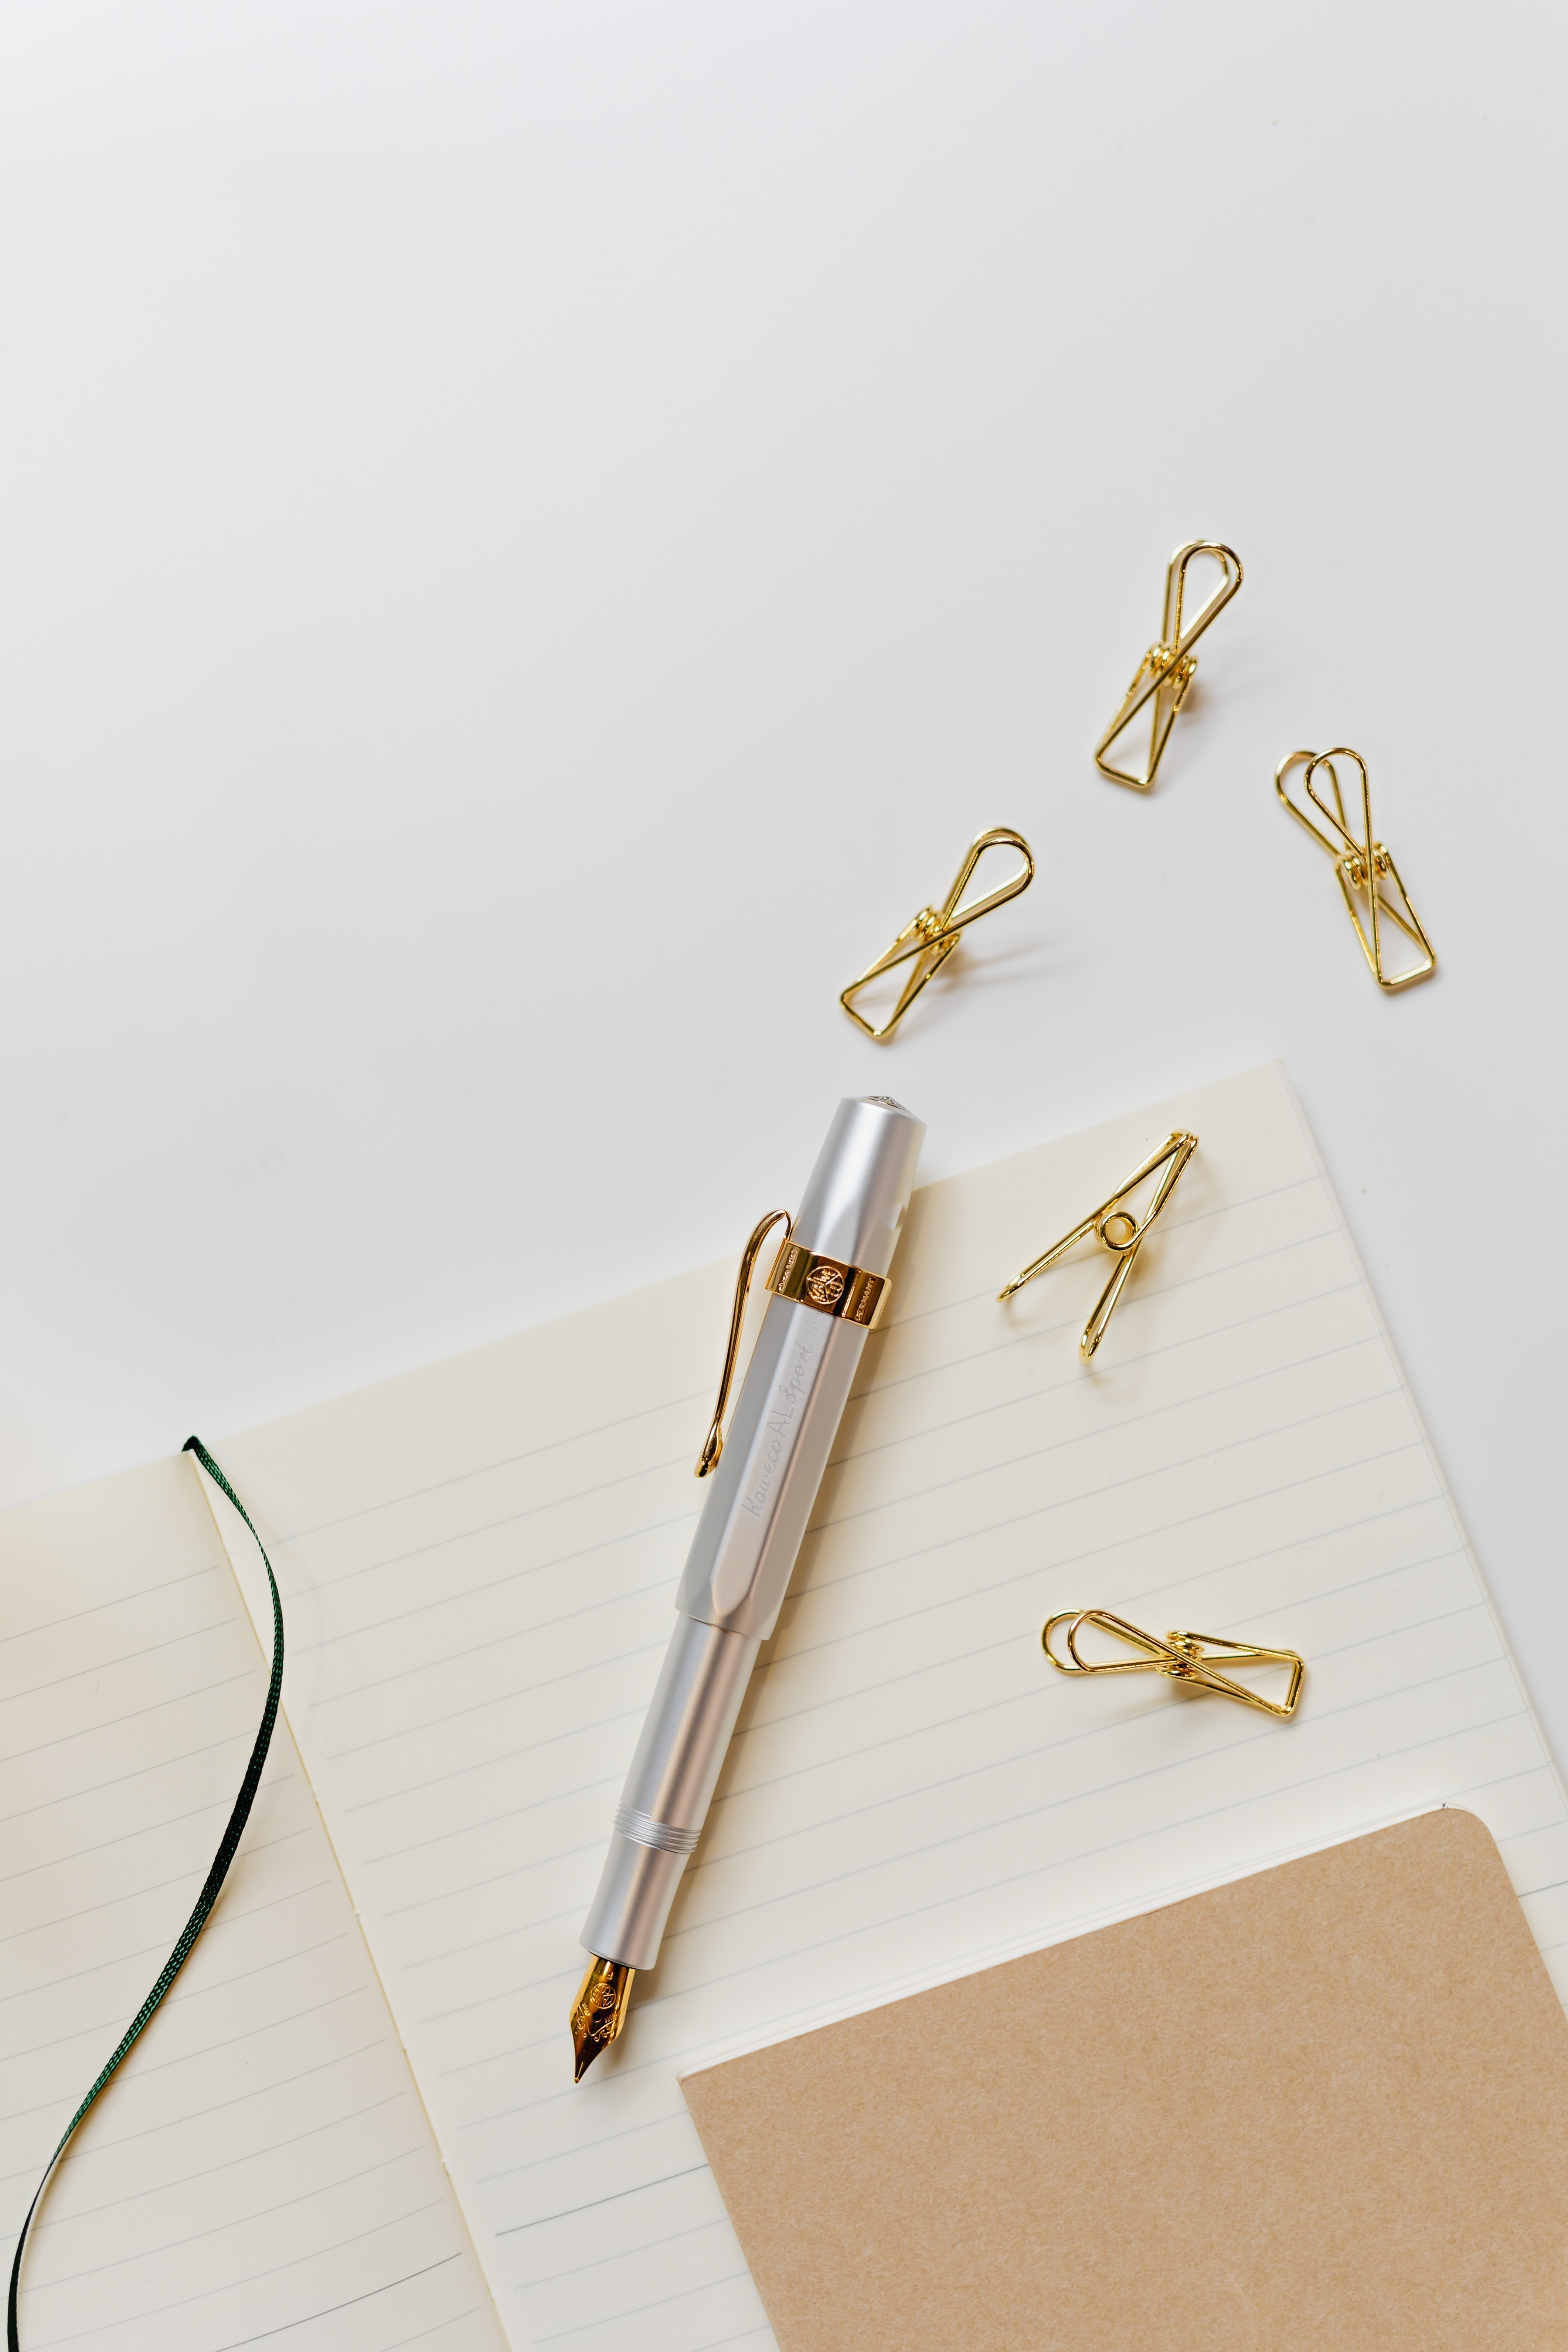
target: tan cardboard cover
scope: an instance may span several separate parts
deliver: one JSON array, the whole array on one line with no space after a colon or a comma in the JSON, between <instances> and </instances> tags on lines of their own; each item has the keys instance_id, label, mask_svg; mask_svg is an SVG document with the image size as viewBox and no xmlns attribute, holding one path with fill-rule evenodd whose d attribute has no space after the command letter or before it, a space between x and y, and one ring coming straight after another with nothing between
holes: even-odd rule
<instances>
[{"instance_id":1,"label":"tan cardboard cover","mask_svg":"<svg viewBox=\"0 0 1568 2352\"><path fill-rule=\"evenodd\" d=\"M687 2076L682 2087L783 2352L1525 2352L1568 2345L1568 2026L1489 1833L1472 1814L1447 1809Z\"/></svg>"}]
</instances>

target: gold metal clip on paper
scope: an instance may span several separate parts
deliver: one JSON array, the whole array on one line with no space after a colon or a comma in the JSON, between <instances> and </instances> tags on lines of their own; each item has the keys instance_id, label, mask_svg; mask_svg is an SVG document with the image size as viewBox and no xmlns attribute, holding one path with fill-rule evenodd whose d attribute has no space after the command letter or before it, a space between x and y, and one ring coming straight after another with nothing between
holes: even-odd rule
<instances>
[{"instance_id":1,"label":"gold metal clip on paper","mask_svg":"<svg viewBox=\"0 0 1568 2352\"><path fill-rule=\"evenodd\" d=\"M1436 967L1435 954L1387 848L1373 837L1368 772L1361 755L1346 746L1321 752L1297 750L1281 761L1274 774L1277 794L1287 810L1333 859L1342 894L1370 970L1380 987L1392 993L1430 976ZM1423 960L1405 971L1392 974L1384 968L1383 923L1390 922L1420 950ZM1352 761L1360 773L1362 831L1359 840L1348 826L1336 761ZM1310 800L1331 829L1332 839L1290 798L1285 781L1290 768L1305 762L1304 787ZM1333 808L1319 794L1314 780L1324 769L1333 795ZM1391 883L1399 898L1397 906L1383 886Z\"/></svg>"},{"instance_id":2,"label":"gold metal clip on paper","mask_svg":"<svg viewBox=\"0 0 1568 2352\"><path fill-rule=\"evenodd\" d=\"M998 1302L1005 1302L1028 1282L1065 1256L1074 1247L1092 1235L1117 1256L1118 1264L1082 1334L1079 1347L1085 1361L1093 1358L1132 1267L1145 1234L1171 1194L1199 1141L1195 1135L1177 1130L1103 1202L1062 1239L1031 1263L998 1294ZM1142 1219L1121 1204L1138 1186L1163 1166L1166 1170Z\"/></svg>"},{"instance_id":3,"label":"gold metal clip on paper","mask_svg":"<svg viewBox=\"0 0 1568 2352\"><path fill-rule=\"evenodd\" d=\"M1304 1677L1304 1662L1298 1653L1237 1642L1210 1634L1172 1630L1163 1640L1103 1610L1060 1611L1047 1620L1040 1636L1045 1654L1058 1671L1069 1675L1098 1675L1154 1672L1194 1688L1211 1691L1283 1720L1295 1713ZM1228 1667L1279 1665L1290 1671L1285 1700L1273 1702L1219 1670L1220 1663ZM1142 1654L1134 1657L1096 1661L1081 1657L1077 1640L1084 1626L1093 1626ZM1059 1657L1050 1645L1053 1630L1066 1623L1068 1658ZM1221 1653L1219 1663L1210 1653Z\"/></svg>"},{"instance_id":4,"label":"gold metal clip on paper","mask_svg":"<svg viewBox=\"0 0 1568 2352\"><path fill-rule=\"evenodd\" d=\"M840 1004L868 1037L879 1042L890 1038L909 1008L958 946L961 933L971 924L1023 892L1035 877L1033 854L1022 835L1008 827L995 827L979 835L968 850L942 908L923 908L896 939L891 948L841 992ZM984 852L1003 846L1015 848L1024 856L1024 868L1003 887L968 907L960 908L959 901ZM910 960L915 965L890 1014L880 1028L871 1025L849 1000L887 971Z\"/></svg>"},{"instance_id":5,"label":"gold metal clip on paper","mask_svg":"<svg viewBox=\"0 0 1568 2352\"><path fill-rule=\"evenodd\" d=\"M1176 551L1168 568L1160 640L1146 652L1113 719L1095 750L1096 764L1107 778L1142 793L1152 790L1174 719L1182 709L1198 664L1192 648L1242 585L1242 565L1233 550L1219 542L1192 541ZM1107 757L1110 745L1152 702L1149 751L1142 776L1113 765ZM1184 622L1186 575L1192 561L1205 555L1220 563L1223 579L1193 621Z\"/></svg>"},{"instance_id":6,"label":"gold metal clip on paper","mask_svg":"<svg viewBox=\"0 0 1568 2352\"><path fill-rule=\"evenodd\" d=\"M790 1214L780 1209L761 1220L747 1242L739 1270L718 1399L695 1473L700 1479L717 1467L724 1445L723 1419L733 1379L748 1297L757 1258L771 1228L782 1221L785 1231L764 1286L773 1296L868 1330L875 1329L890 1295L891 1281L854 1265L816 1253L794 1242Z\"/></svg>"}]
</instances>

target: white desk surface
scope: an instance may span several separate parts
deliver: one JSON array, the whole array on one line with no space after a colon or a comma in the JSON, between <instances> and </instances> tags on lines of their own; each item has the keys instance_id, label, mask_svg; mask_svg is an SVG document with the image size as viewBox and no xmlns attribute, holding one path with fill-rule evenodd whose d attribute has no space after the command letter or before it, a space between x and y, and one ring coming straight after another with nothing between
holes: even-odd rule
<instances>
[{"instance_id":1,"label":"white desk surface","mask_svg":"<svg viewBox=\"0 0 1568 2352\"><path fill-rule=\"evenodd\" d=\"M1064 5L498 6L490 0L75 1L0 14L5 450L0 932L5 1115L0 1498L37 1495L226 1432L733 1249L762 1209L794 1198L838 1094L890 1088L929 1118L928 1174L945 1172L1276 1055L1295 1078L1560 1759L1568 1760L1568 1600L1559 1497L1563 1298L1562 597L1562 13L1539 5ZM1391 1001L1371 984L1323 857L1277 811L1270 772L1286 749L1345 740L1370 759L1376 815L1438 949L1438 978ZM1148 800L1099 781L1089 751L1154 628L1171 547L1206 534L1242 551L1247 585L1205 644L1198 688ZM881 1050L849 1027L836 992L948 878L973 833L1003 821L1036 844L1041 874Z\"/></svg>"}]
</instances>

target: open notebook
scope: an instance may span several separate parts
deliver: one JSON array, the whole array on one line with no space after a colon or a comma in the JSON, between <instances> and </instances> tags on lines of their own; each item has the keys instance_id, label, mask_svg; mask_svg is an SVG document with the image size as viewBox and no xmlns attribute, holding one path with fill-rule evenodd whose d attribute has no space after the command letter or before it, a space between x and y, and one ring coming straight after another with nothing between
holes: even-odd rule
<instances>
[{"instance_id":1,"label":"open notebook","mask_svg":"<svg viewBox=\"0 0 1568 2352\"><path fill-rule=\"evenodd\" d=\"M1568 1808L1284 1074L1268 1067L927 1188L915 1196L887 1328L873 1337L777 1633L763 1653L705 1834L623 2039L574 2090L565 2017L584 1960L575 1940L658 1660L700 1490L691 1477L721 1351L733 1260L216 1445L272 1545L289 1622L288 1725L237 1869L188 1979L63 2168L28 2276L24 2342L369 2352L495 2343L579 2352L765 2352L771 2336L678 2087L679 2073L1441 1802L1464 1802L1490 1826L1559 1990L1568 1981ZM9 1755L51 1738L80 1792L51 1817L64 1764L22 1758L6 1849L37 1896L2 1956L6 2195L20 2210L63 2118L182 1921L258 1710L260 1667L184 1462L7 1517L4 1559L29 1561L1 1647ZM1068 1684L1039 1655L1042 1618L1074 1604L1299 1648L1310 1666L1300 1717L1287 1727L1148 1681ZM1178 1125L1202 1138L1089 1369L1075 1345L1108 1264L1089 1252L999 1307L994 1291ZM260 1570L221 1503L239 1588L261 1610ZM174 1709L144 1759L125 1722Z\"/></svg>"}]
</instances>

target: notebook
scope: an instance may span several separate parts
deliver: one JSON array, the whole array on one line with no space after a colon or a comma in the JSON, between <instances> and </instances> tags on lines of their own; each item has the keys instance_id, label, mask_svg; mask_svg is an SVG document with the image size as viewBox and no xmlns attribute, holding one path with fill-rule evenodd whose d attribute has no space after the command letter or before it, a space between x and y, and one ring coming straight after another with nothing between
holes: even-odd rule
<instances>
[{"instance_id":1,"label":"notebook","mask_svg":"<svg viewBox=\"0 0 1568 2352\"><path fill-rule=\"evenodd\" d=\"M1240 2352L1338 2346L1375 2352L1506 2352L1562 2342L1568 2317L1568 2025L1489 1832L1471 1813L1449 1809L1352 1841L686 2078L683 2089L784 2352Z\"/></svg>"},{"instance_id":2,"label":"notebook","mask_svg":"<svg viewBox=\"0 0 1568 2352\"><path fill-rule=\"evenodd\" d=\"M410 2343L449 2352L499 2352L504 2338L325 1829L286 1726L279 1723L247 1831L217 1908L159 2015L77 2137L34 2226L19 2306L24 2352L67 2345L124 2352L235 2352L242 2346L382 2352ZM217 1845L260 1717L268 1674L189 1456L5 1515L0 1542L5 1606L0 1641L0 1869L6 1906L0 1937L0 2154L6 2254L60 2132L167 1958Z\"/></svg>"},{"instance_id":3,"label":"notebook","mask_svg":"<svg viewBox=\"0 0 1568 2352\"><path fill-rule=\"evenodd\" d=\"M1284 1072L1268 1066L921 1190L775 1636L765 1648L657 1971L639 1982L626 2034L574 2090L565 2020L610 1818L669 1630L671 1600L701 1495L690 1473L712 1403L739 1239L712 1266L235 1438L203 1431L268 1536L289 1622L285 1706L317 1901L343 1921L383 2060L406 2103L435 2203L364 2170L395 2148L385 2135L302 2184L327 2199L319 2223L280 2209L300 2180L217 2199L235 2129L221 2102L261 2079L258 2011L238 1981L159 2155L171 2201L123 2273L88 2206L96 2151L172 2044L160 2022L63 2168L26 2284L24 2343L121 2340L132 2285L160 2310L160 2344L389 2352L401 2340L596 2352L766 2352L769 2326L678 2085L681 2073L1447 1801L1488 1823L1558 1989L1568 1967L1568 1808ZM175 1728L148 1795L124 1727L150 1674L137 1578L212 1571L212 1609L236 1643L236 1593L265 1626L265 1587L246 1536L219 1502L226 1569L188 1460L6 1518L8 1568L25 1531L37 1564L6 1629L52 1621L59 1566L105 1618L88 1659L119 1680L110 1713L65 1629L0 1646L16 1723L86 1738L70 1863L48 1865L47 1961L1 1979L7 2193L19 2213L61 2122L177 1931L210 1847L155 1827L162 1811L212 1823L259 1708L258 1656L207 1665L193 1613L186 1694L204 1737ZM1310 1672L1299 1717L1289 1726L1143 1684L1067 1684L1039 1656L1042 1619L1074 1604L1300 1649ZM1175 1126L1202 1139L1089 1368L1076 1344L1108 1265L1088 1251L999 1307L1000 1283L1077 1220ZM191 2238L245 2213L258 2235L214 2291L269 2300L242 2324L192 2305ZM116 1973L70 1990L111 1845L138 1923ZM352 2042L346 2024L270 2076L279 2141L317 2119L292 2077ZM300 1938L282 2014L345 1990ZM256 1858L223 1901L199 1963L259 1932L239 1917ZM23 1810L59 1791L42 1762L13 1785ZM155 1639L183 1640L187 1622L165 1592ZM405 2273L453 2300L414 2311ZM331 2217L352 2192L364 2236ZM320 2242L298 2273L270 2270Z\"/></svg>"}]
</instances>

